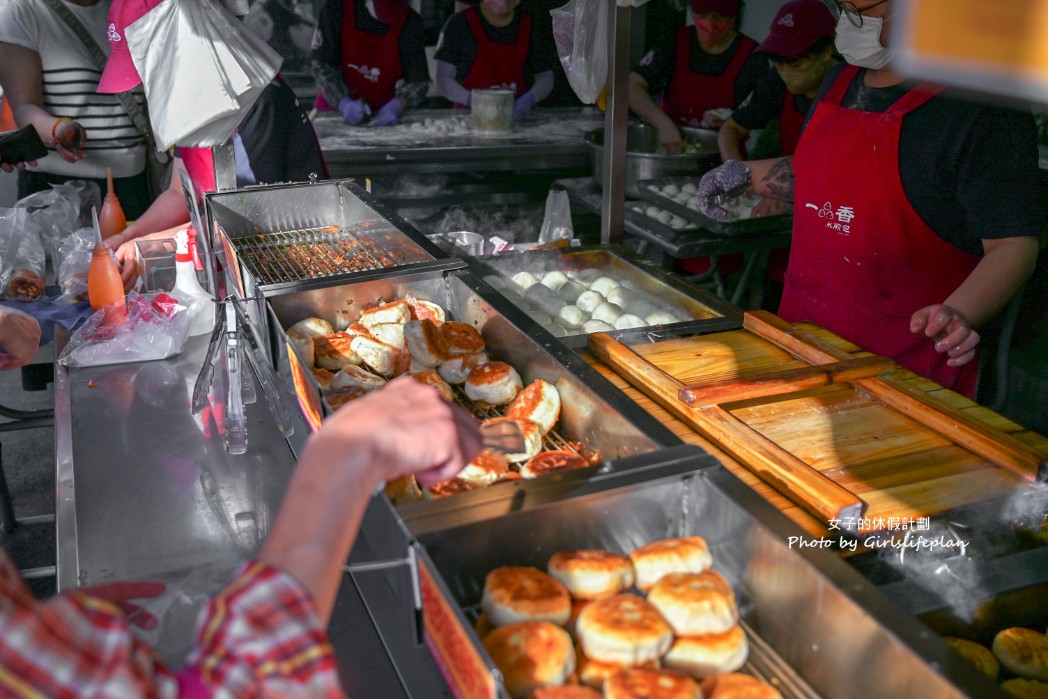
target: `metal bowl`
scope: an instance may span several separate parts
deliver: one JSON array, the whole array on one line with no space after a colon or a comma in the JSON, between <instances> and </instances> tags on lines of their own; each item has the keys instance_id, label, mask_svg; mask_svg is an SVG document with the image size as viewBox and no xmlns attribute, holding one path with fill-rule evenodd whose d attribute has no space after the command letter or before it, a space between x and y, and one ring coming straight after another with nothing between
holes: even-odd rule
<instances>
[{"instance_id":1,"label":"metal bowl","mask_svg":"<svg viewBox=\"0 0 1048 699\"><path fill-rule=\"evenodd\" d=\"M715 131L701 129L683 128L682 133L691 152L676 155L666 153L659 140L657 129L645 124L630 125L627 130L626 147L626 161L624 170L626 195L640 197L636 182L674 175L699 175L719 163L719 156ZM604 129L598 129L586 134L585 139L591 150L594 181L601 186L603 175Z\"/></svg>"}]
</instances>

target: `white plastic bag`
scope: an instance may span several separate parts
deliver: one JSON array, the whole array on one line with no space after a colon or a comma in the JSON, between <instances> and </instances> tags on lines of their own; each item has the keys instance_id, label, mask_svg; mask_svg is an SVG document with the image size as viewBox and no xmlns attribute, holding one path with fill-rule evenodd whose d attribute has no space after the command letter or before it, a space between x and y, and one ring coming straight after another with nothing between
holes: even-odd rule
<instances>
[{"instance_id":1,"label":"white plastic bag","mask_svg":"<svg viewBox=\"0 0 1048 699\"><path fill-rule=\"evenodd\" d=\"M573 227L570 208L570 202L566 191L551 189L548 194L545 209L545 215L538 239L539 245L562 239L571 239L573 235Z\"/></svg>"},{"instance_id":2,"label":"white plastic bag","mask_svg":"<svg viewBox=\"0 0 1048 699\"><path fill-rule=\"evenodd\" d=\"M70 184L51 185L51 189L34 193L20 200L15 204L16 208L26 208L30 218L38 227L45 252L54 260L61 241L80 227L79 221L80 201L77 188Z\"/></svg>"},{"instance_id":3,"label":"white plastic bag","mask_svg":"<svg viewBox=\"0 0 1048 699\"><path fill-rule=\"evenodd\" d=\"M61 293L55 303L70 304L88 300L87 277L95 243L93 226L79 229L62 241L53 260Z\"/></svg>"},{"instance_id":4,"label":"white plastic bag","mask_svg":"<svg viewBox=\"0 0 1048 699\"><path fill-rule=\"evenodd\" d=\"M255 102L280 68L282 60L279 54L243 25L224 8L211 0L166 0L126 28L126 36L132 57L142 79L149 107L150 118L158 148L164 150L172 146L218 146L229 139L244 114Z\"/></svg>"},{"instance_id":5,"label":"white plastic bag","mask_svg":"<svg viewBox=\"0 0 1048 699\"><path fill-rule=\"evenodd\" d=\"M558 54L569 83L581 101L588 104L595 103L607 81L608 71L608 36L609 0L571 0L565 6L551 10L554 38Z\"/></svg>"}]
</instances>

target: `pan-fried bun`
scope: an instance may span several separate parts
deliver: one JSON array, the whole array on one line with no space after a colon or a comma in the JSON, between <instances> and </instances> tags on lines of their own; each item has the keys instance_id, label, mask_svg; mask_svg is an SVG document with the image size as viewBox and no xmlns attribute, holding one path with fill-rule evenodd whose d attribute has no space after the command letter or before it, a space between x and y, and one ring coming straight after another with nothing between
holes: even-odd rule
<instances>
[{"instance_id":1,"label":"pan-fried bun","mask_svg":"<svg viewBox=\"0 0 1048 699\"><path fill-rule=\"evenodd\" d=\"M328 384L331 389L335 389L353 386L358 386L369 391L378 389L382 387L387 383L386 379L370 372L364 368L357 366L349 365L336 372Z\"/></svg>"},{"instance_id":2,"label":"pan-fried bun","mask_svg":"<svg viewBox=\"0 0 1048 699\"><path fill-rule=\"evenodd\" d=\"M730 673L732 674L719 675L708 678L702 682L702 689L706 699L782 699L780 692L770 685L752 676L739 673Z\"/></svg>"},{"instance_id":3,"label":"pan-fried bun","mask_svg":"<svg viewBox=\"0 0 1048 699\"><path fill-rule=\"evenodd\" d=\"M389 482L384 486L384 492L393 505L399 505L405 503L417 501L422 499L422 492L414 476L409 474Z\"/></svg>"},{"instance_id":4,"label":"pan-fried bun","mask_svg":"<svg viewBox=\"0 0 1048 699\"><path fill-rule=\"evenodd\" d=\"M411 320L419 320L428 319L432 320L435 324L439 325L445 321L445 312L443 308L437 304L425 300L417 299L409 295L404 298L411 310Z\"/></svg>"},{"instance_id":5,"label":"pan-fried bun","mask_svg":"<svg viewBox=\"0 0 1048 699\"><path fill-rule=\"evenodd\" d=\"M542 448L542 437L541 432L536 424L528 420L520 420L504 417L486 419L481 425L484 426L501 422L512 422L518 425L522 433L524 441L524 450L520 452L509 453L505 455L507 460L513 463L525 462L534 457Z\"/></svg>"},{"instance_id":6,"label":"pan-fried bun","mask_svg":"<svg viewBox=\"0 0 1048 699\"><path fill-rule=\"evenodd\" d=\"M1011 696L1021 699L1048 699L1048 683L1025 679L1010 679L1001 683L1001 688Z\"/></svg>"},{"instance_id":7,"label":"pan-fried bun","mask_svg":"<svg viewBox=\"0 0 1048 699\"><path fill-rule=\"evenodd\" d=\"M406 345L412 357L419 363L430 368L437 367L448 358L449 351L446 340L436 324L430 319L409 321L404 327L404 336Z\"/></svg>"},{"instance_id":8,"label":"pan-fried bun","mask_svg":"<svg viewBox=\"0 0 1048 699\"><path fill-rule=\"evenodd\" d=\"M509 470L509 466L505 457L500 454L487 450L483 450L455 476L458 478L469 481L482 486L491 484L501 480Z\"/></svg>"},{"instance_id":9,"label":"pan-fried bun","mask_svg":"<svg viewBox=\"0 0 1048 699\"><path fill-rule=\"evenodd\" d=\"M351 365L357 365L361 363L361 358L352 348L352 342L355 336L346 332L338 332L323 336L313 336L315 365L336 372L344 366Z\"/></svg>"},{"instance_id":10,"label":"pan-fried bun","mask_svg":"<svg viewBox=\"0 0 1048 699\"><path fill-rule=\"evenodd\" d=\"M551 450L540 452L531 458L520 470L522 477L530 479L537 478L555 472L583 468L590 465L585 458L573 452L565 450Z\"/></svg>"},{"instance_id":11,"label":"pan-fried bun","mask_svg":"<svg viewBox=\"0 0 1048 699\"><path fill-rule=\"evenodd\" d=\"M580 613L576 626L576 634L583 649L587 656L598 661L635 665L662 657L673 642L673 630L652 605L638 595L620 594L591 602Z\"/></svg>"},{"instance_id":12,"label":"pan-fried bun","mask_svg":"<svg viewBox=\"0 0 1048 699\"><path fill-rule=\"evenodd\" d=\"M466 323L450 321L440 324L440 329L446 340L451 354L468 354L483 351L485 347L485 342L477 329Z\"/></svg>"},{"instance_id":13,"label":"pan-fried bun","mask_svg":"<svg viewBox=\"0 0 1048 699\"><path fill-rule=\"evenodd\" d=\"M411 308L404 300L397 300L392 302L364 310L361 314L359 322L368 328L378 324L387 323L394 323L405 324L411 317Z\"/></svg>"},{"instance_id":14,"label":"pan-fried bun","mask_svg":"<svg viewBox=\"0 0 1048 699\"><path fill-rule=\"evenodd\" d=\"M505 415L509 417L528 419L538 423L544 435L549 432L559 417L561 406L559 393L554 385L546 381L539 379L530 384L518 393L506 410Z\"/></svg>"},{"instance_id":15,"label":"pan-fried bun","mask_svg":"<svg viewBox=\"0 0 1048 699\"><path fill-rule=\"evenodd\" d=\"M561 626L569 620L571 608L570 594L560 582L536 568L506 566L492 570L486 577L481 605L493 625L500 626L522 621L535 620L548 621Z\"/></svg>"},{"instance_id":16,"label":"pan-fried bun","mask_svg":"<svg viewBox=\"0 0 1048 699\"><path fill-rule=\"evenodd\" d=\"M663 658L663 662L666 667L685 672L699 678L734 672L743 666L748 656L749 648L745 634L740 626L736 626L726 633L678 637Z\"/></svg>"},{"instance_id":17,"label":"pan-fried bun","mask_svg":"<svg viewBox=\"0 0 1048 699\"><path fill-rule=\"evenodd\" d=\"M358 335L352 338L351 346L353 351L359 355L365 364L375 372L384 376L399 376L408 370L411 358L408 352L388 344L369 336Z\"/></svg>"},{"instance_id":18,"label":"pan-fried bun","mask_svg":"<svg viewBox=\"0 0 1048 699\"><path fill-rule=\"evenodd\" d=\"M288 340L295 349L304 364L309 367L313 367L315 364L314 340L312 336L301 331L289 330L287 333Z\"/></svg>"},{"instance_id":19,"label":"pan-fried bun","mask_svg":"<svg viewBox=\"0 0 1048 699\"><path fill-rule=\"evenodd\" d=\"M464 389L468 397L472 400L485 402L491 405L503 405L512 401L522 387L522 381L516 370L508 364L501 362L490 362L473 369L466 379Z\"/></svg>"},{"instance_id":20,"label":"pan-fried bun","mask_svg":"<svg viewBox=\"0 0 1048 699\"><path fill-rule=\"evenodd\" d=\"M441 498L457 494L481 487L473 482L456 477L454 477L448 480L428 487L427 490L434 498Z\"/></svg>"},{"instance_id":21,"label":"pan-fried bun","mask_svg":"<svg viewBox=\"0 0 1048 699\"><path fill-rule=\"evenodd\" d=\"M1048 636L1037 631L1019 627L1012 627L999 632L993 639L992 650L1001 665L1020 678L1048 682Z\"/></svg>"},{"instance_id":22,"label":"pan-fried bun","mask_svg":"<svg viewBox=\"0 0 1048 699\"><path fill-rule=\"evenodd\" d=\"M443 400L450 402L454 400L454 395L450 386L439 376L438 372L432 369L413 372L408 374L419 382L433 387L438 393Z\"/></svg>"},{"instance_id":23,"label":"pan-fried bun","mask_svg":"<svg viewBox=\"0 0 1048 699\"><path fill-rule=\"evenodd\" d=\"M594 660L586 656L580 645L576 644L576 650L577 666L576 673L580 682L596 689L602 689L606 679L617 672L631 666L618 663L610 663ZM636 666L656 670L662 668L659 660L652 660Z\"/></svg>"},{"instance_id":24,"label":"pan-fried bun","mask_svg":"<svg viewBox=\"0 0 1048 699\"><path fill-rule=\"evenodd\" d=\"M328 321L314 317L310 317L296 323L287 329L289 334L293 332L300 333L313 337L318 337L331 334L335 332L333 326Z\"/></svg>"},{"instance_id":25,"label":"pan-fried bun","mask_svg":"<svg viewBox=\"0 0 1048 699\"><path fill-rule=\"evenodd\" d=\"M473 369L490 361L487 353L479 352L468 354L460 354L451 356L439 366L438 371L443 379L451 384L463 384Z\"/></svg>"},{"instance_id":26,"label":"pan-fried bun","mask_svg":"<svg viewBox=\"0 0 1048 699\"><path fill-rule=\"evenodd\" d=\"M322 393L332 410L336 410L343 405L365 395L369 391L359 386L345 386L341 388L330 388Z\"/></svg>"},{"instance_id":27,"label":"pan-fried bun","mask_svg":"<svg viewBox=\"0 0 1048 699\"><path fill-rule=\"evenodd\" d=\"M562 685L560 686L544 688L536 690L528 699L602 699L602 694L589 687L574 685Z\"/></svg>"},{"instance_id":28,"label":"pan-fried bun","mask_svg":"<svg viewBox=\"0 0 1048 699\"><path fill-rule=\"evenodd\" d=\"M559 552L551 557L547 567L549 574L562 582L575 599L595 599L620 593L632 586L634 577L632 564L626 556L602 550L579 550Z\"/></svg>"},{"instance_id":29,"label":"pan-fried bun","mask_svg":"<svg viewBox=\"0 0 1048 699\"><path fill-rule=\"evenodd\" d=\"M575 669L575 656L571 638L565 630L554 624L543 621L526 621L498 627L483 638L483 645L502 674L507 691L515 699L523 699L539 688L563 684Z\"/></svg>"},{"instance_id":30,"label":"pan-fried bun","mask_svg":"<svg viewBox=\"0 0 1048 699\"><path fill-rule=\"evenodd\" d=\"M380 341L400 349L406 349L405 332L405 324L397 323L380 323L374 325L369 329L371 336Z\"/></svg>"},{"instance_id":31,"label":"pan-fried bun","mask_svg":"<svg viewBox=\"0 0 1048 699\"><path fill-rule=\"evenodd\" d=\"M677 673L664 670L653 670L642 668L628 668L611 675L604 683L604 699L702 699L702 692L697 683L691 678Z\"/></svg>"},{"instance_id":32,"label":"pan-fried bun","mask_svg":"<svg viewBox=\"0 0 1048 699\"><path fill-rule=\"evenodd\" d=\"M705 540L697 536L661 540L645 545L629 554L634 566L636 579L635 584L641 591L647 591L665 574L683 572L699 573L709 568L712 562L712 558Z\"/></svg>"},{"instance_id":33,"label":"pan-fried bun","mask_svg":"<svg viewBox=\"0 0 1048 699\"><path fill-rule=\"evenodd\" d=\"M648 600L669 622L677 635L683 636L722 633L729 631L739 621L733 590L727 581L717 572L708 570L701 573L673 573L663 576L649 591Z\"/></svg>"},{"instance_id":34,"label":"pan-fried bun","mask_svg":"<svg viewBox=\"0 0 1048 699\"><path fill-rule=\"evenodd\" d=\"M981 672L994 680L998 678L1000 670L1000 665L990 650L979 644L969 640L953 637L944 637L943 639L952 649L977 668Z\"/></svg>"},{"instance_id":35,"label":"pan-fried bun","mask_svg":"<svg viewBox=\"0 0 1048 699\"><path fill-rule=\"evenodd\" d=\"M334 373L324 368L313 367L311 371L318 385L322 389L327 389L336 373Z\"/></svg>"}]
</instances>

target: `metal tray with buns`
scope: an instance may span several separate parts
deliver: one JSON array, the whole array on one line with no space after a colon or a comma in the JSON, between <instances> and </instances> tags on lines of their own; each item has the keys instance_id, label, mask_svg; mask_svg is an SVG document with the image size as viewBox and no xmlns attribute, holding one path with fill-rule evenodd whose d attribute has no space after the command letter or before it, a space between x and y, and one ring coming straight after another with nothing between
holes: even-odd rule
<instances>
[{"instance_id":1,"label":"metal tray with buns","mask_svg":"<svg viewBox=\"0 0 1048 699\"><path fill-rule=\"evenodd\" d=\"M678 190L689 185L696 189L701 178L692 176L688 177L675 176L649 179L637 182L637 196L690 222L696 227L724 235L739 235L758 234L790 230L792 225L792 214L783 214L753 218L731 219L724 221L716 221L706 216L697 209L664 193L667 186L672 186Z\"/></svg>"}]
</instances>

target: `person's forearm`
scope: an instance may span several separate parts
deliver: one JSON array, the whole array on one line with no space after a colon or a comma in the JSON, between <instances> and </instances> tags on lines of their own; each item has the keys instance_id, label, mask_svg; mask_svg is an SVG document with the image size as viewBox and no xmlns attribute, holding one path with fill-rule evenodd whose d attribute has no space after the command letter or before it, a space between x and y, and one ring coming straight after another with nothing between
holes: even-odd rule
<instances>
[{"instance_id":1,"label":"person's forearm","mask_svg":"<svg viewBox=\"0 0 1048 699\"><path fill-rule=\"evenodd\" d=\"M1030 277L1035 267L1038 250L1037 238L1030 236L984 240L985 254L974 269L964 281L943 303L961 313L972 327L979 328L1000 311Z\"/></svg>"},{"instance_id":2,"label":"person's forearm","mask_svg":"<svg viewBox=\"0 0 1048 699\"><path fill-rule=\"evenodd\" d=\"M628 90L628 101L630 109L647 123L657 128L668 123L672 124L672 120L656 105L648 92L648 84L634 72L629 75Z\"/></svg>"},{"instance_id":3,"label":"person's forearm","mask_svg":"<svg viewBox=\"0 0 1048 699\"><path fill-rule=\"evenodd\" d=\"M61 116L52 114L41 107L33 104L23 104L12 111L16 123L21 127L32 125L46 144L53 144L54 140L52 133L56 123Z\"/></svg>"},{"instance_id":4,"label":"person's forearm","mask_svg":"<svg viewBox=\"0 0 1048 699\"><path fill-rule=\"evenodd\" d=\"M733 160L742 160L741 147L748 135L749 130L744 128L730 117L723 125L718 132L718 146L722 161Z\"/></svg>"},{"instance_id":5,"label":"person's forearm","mask_svg":"<svg viewBox=\"0 0 1048 699\"><path fill-rule=\"evenodd\" d=\"M536 74L531 90L536 100L536 103L541 103L552 92L554 85L554 79L552 69Z\"/></svg>"},{"instance_id":6,"label":"person's forearm","mask_svg":"<svg viewBox=\"0 0 1048 699\"><path fill-rule=\"evenodd\" d=\"M358 453L350 466L341 465L337 482L331 472L331 464L345 464L347 453L354 454L352 446L320 434L311 440L297 467L278 515L257 557L260 561L279 567L294 576L312 595L320 617L326 624L330 617L343 574L343 567L378 478L367 454Z\"/></svg>"},{"instance_id":7,"label":"person's forearm","mask_svg":"<svg viewBox=\"0 0 1048 699\"><path fill-rule=\"evenodd\" d=\"M436 61L436 86L441 95L453 103L466 104L470 104L470 91L463 86L455 79L456 69L454 65L444 61Z\"/></svg>"},{"instance_id":8,"label":"person's forearm","mask_svg":"<svg viewBox=\"0 0 1048 699\"><path fill-rule=\"evenodd\" d=\"M181 226L189 221L189 213L183 193L170 188L160 195L140 218L131 223L121 234L122 242L126 242L150 234Z\"/></svg>"},{"instance_id":9,"label":"person's forearm","mask_svg":"<svg viewBox=\"0 0 1048 699\"><path fill-rule=\"evenodd\" d=\"M770 197L792 202L794 197L794 176L791 156L746 162L751 172L751 185L753 192L761 196Z\"/></svg>"}]
</instances>

